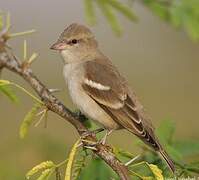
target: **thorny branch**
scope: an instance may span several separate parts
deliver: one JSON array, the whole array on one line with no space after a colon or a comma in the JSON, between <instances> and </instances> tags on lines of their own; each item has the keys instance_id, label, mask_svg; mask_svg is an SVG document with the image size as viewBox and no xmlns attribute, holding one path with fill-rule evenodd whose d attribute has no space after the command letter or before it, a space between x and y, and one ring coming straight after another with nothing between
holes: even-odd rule
<instances>
[{"instance_id":1,"label":"thorny branch","mask_svg":"<svg viewBox=\"0 0 199 180\"><path fill-rule=\"evenodd\" d=\"M112 152L112 151L111 147L97 143L97 139L96 138L83 124L80 120L80 117L79 117L60 102L48 89L34 74L29 66L24 66L24 64L7 50L6 49L6 42L7 40L3 34L0 34L0 71L1 71L3 67L15 73L23 78L34 90L40 98L44 103L47 108L51 111L55 113L64 119L68 121L75 127L78 132L80 136L80 137L84 139L82 142L84 146L89 146L89 142L91 142L92 141L95 145L93 149L93 153L97 155L107 163L118 175L122 180L128 180L130 179L128 169L125 165L118 160Z\"/></svg>"}]
</instances>

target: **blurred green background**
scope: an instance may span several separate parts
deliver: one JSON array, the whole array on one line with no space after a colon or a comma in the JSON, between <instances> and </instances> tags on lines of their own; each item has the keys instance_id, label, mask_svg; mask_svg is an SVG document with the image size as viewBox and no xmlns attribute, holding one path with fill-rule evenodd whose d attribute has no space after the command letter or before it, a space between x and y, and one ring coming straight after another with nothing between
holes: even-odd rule
<instances>
[{"instance_id":1,"label":"blurred green background","mask_svg":"<svg viewBox=\"0 0 199 180\"><path fill-rule=\"evenodd\" d=\"M178 31L152 14L147 8L137 3L134 3L134 10L139 18L139 22L133 24L123 17L118 16L124 29L124 33L122 37L116 37L111 30L107 22L98 14L98 24L91 29L95 34L101 48L106 55L111 58L114 63L128 80L151 117L156 128L160 122L166 119L173 120L176 125L176 137L180 139L192 138L195 139L199 138L198 128L199 126L199 117L198 113L199 103L199 83L198 79L199 75L199 44L191 41L187 34L182 31ZM62 75L62 62L60 56L48 48L57 40L59 34L71 23L75 22L86 24L84 16L83 2L80 0L37 1L17 0L1 0L0 5L0 10L4 12L10 12L12 19L12 32L17 32L35 28L38 32L30 36L14 39L9 43L18 57L22 57L23 41L25 37L28 41L29 56L32 52L37 52L41 55L32 67L35 73L49 88L59 88L63 90L55 95L60 99L69 107L74 108L68 95ZM11 180L24 179L24 174L35 165L48 159L58 162L62 161L67 155L68 150L76 140L78 136L76 131L70 124L53 113L49 113L48 125L45 129L42 123L38 128L31 128L30 132L24 140L20 140L19 135L19 128L20 124L28 110L32 107L32 100L22 92L16 89L16 93L20 98L20 102L16 104L11 103L4 95L0 94L0 179ZM125 131L119 131L112 134L109 138L109 142L114 145L131 151L139 153L139 149L135 147L134 143L135 137ZM24 81L15 75L5 70L3 71L2 78L16 82L29 90L30 88Z\"/></svg>"}]
</instances>

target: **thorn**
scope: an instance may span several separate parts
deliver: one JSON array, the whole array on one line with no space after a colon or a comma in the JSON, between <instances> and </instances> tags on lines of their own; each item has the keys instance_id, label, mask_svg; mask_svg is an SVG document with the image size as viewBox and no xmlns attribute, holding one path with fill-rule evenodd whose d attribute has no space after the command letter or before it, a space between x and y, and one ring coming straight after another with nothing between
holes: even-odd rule
<instances>
[{"instance_id":1,"label":"thorn","mask_svg":"<svg viewBox=\"0 0 199 180\"><path fill-rule=\"evenodd\" d=\"M34 29L26 31L22 32L14 33L8 35L9 38L18 37L16 36L21 36L34 33L35 32L37 31Z\"/></svg>"},{"instance_id":2,"label":"thorn","mask_svg":"<svg viewBox=\"0 0 199 180\"><path fill-rule=\"evenodd\" d=\"M58 92L62 91L62 89L58 89L54 88L56 89L48 89L50 93Z\"/></svg>"},{"instance_id":3,"label":"thorn","mask_svg":"<svg viewBox=\"0 0 199 180\"><path fill-rule=\"evenodd\" d=\"M41 122L44 116L44 113L43 113L38 121L35 123L34 127L37 127Z\"/></svg>"},{"instance_id":4,"label":"thorn","mask_svg":"<svg viewBox=\"0 0 199 180\"><path fill-rule=\"evenodd\" d=\"M45 112L45 109L36 114L36 116L39 116Z\"/></svg>"},{"instance_id":5,"label":"thorn","mask_svg":"<svg viewBox=\"0 0 199 180\"><path fill-rule=\"evenodd\" d=\"M23 58L26 62L27 58L27 42L28 41L24 40L23 49Z\"/></svg>"},{"instance_id":6,"label":"thorn","mask_svg":"<svg viewBox=\"0 0 199 180\"><path fill-rule=\"evenodd\" d=\"M38 57L39 54L37 53L33 53L29 59L27 63L30 65L32 64L34 60Z\"/></svg>"},{"instance_id":7,"label":"thorn","mask_svg":"<svg viewBox=\"0 0 199 180\"><path fill-rule=\"evenodd\" d=\"M112 130L107 130L104 137L99 141L102 145L105 145L106 143L107 137L114 131Z\"/></svg>"},{"instance_id":8,"label":"thorn","mask_svg":"<svg viewBox=\"0 0 199 180\"><path fill-rule=\"evenodd\" d=\"M11 27L11 23L10 12L8 12L6 16L6 27L7 33L9 31Z\"/></svg>"},{"instance_id":9,"label":"thorn","mask_svg":"<svg viewBox=\"0 0 199 180\"><path fill-rule=\"evenodd\" d=\"M129 161L125 163L125 166L129 166L131 164L141 156L139 155L135 156L134 158Z\"/></svg>"},{"instance_id":10,"label":"thorn","mask_svg":"<svg viewBox=\"0 0 199 180\"><path fill-rule=\"evenodd\" d=\"M83 143L81 141L77 146L78 149L79 147L83 146Z\"/></svg>"},{"instance_id":11,"label":"thorn","mask_svg":"<svg viewBox=\"0 0 199 180\"><path fill-rule=\"evenodd\" d=\"M47 128L48 116L48 112L47 114L48 111L48 109L45 115L44 126L44 128Z\"/></svg>"},{"instance_id":12,"label":"thorn","mask_svg":"<svg viewBox=\"0 0 199 180\"><path fill-rule=\"evenodd\" d=\"M36 122L34 126L37 127L41 122L45 116L45 115L47 112L46 108L44 111L43 109L43 113L41 115L40 119Z\"/></svg>"}]
</instances>

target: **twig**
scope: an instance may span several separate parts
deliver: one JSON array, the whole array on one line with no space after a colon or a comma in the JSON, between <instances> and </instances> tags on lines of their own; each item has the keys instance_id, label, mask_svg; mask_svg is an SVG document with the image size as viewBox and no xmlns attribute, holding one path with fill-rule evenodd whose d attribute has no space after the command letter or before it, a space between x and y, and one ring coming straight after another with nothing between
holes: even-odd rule
<instances>
[{"instance_id":1,"label":"twig","mask_svg":"<svg viewBox=\"0 0 199 180\"><path fill-rule=\"evenodd\" d=\"M51 93L45 85L35 76L30 68L30 67L23 68L22 62L15 58L12 54L5 50L5 48L0 48L0 67L3 67L17 74L27 81L27 82L34 90L40 98L41 100L50 111L52 111L71 123L76 129L81 137L83 136L86 141L91 141L95 143L96 143L95 150L94 148L93 152L106 162L118 175L122 180L129 180L130 178L129 172L127 167L116 158L112 152L111 148L108 146L97 143L97 139L96 138L82 123L77 115L71 111L66 107L53 95ZM84 146L89 146L89 142L83 141ZM85 134L88 136L84 136ZM2 38L1 36L0 39Z\"/></svg>"}]
</instances>

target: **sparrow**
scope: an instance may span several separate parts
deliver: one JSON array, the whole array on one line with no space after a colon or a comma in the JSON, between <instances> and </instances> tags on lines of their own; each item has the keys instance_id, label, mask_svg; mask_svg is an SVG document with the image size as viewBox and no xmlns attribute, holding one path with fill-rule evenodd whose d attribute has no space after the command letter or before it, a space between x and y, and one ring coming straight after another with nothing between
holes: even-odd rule
<instances>
[{"instance_id":1,"label":"sparrow","mask_svg":"<svg viewBox=\"0 0 199 180\"><path fill-rule=\"evenodd\" d=\"M90 29L83 25L75 23L73 23L66 28L61 34L56 42L51 47L51 49L56 50L61 54L64 64L63 73L68 89L70 95L73 102L80 110L84 114L108 131L107 135L114 130L125 129L135 135L157 152L158 152L165 161L170 169L174 172L175 170L174 163L163 148L158 139L154 133L154 128L149 117L146 114L143 107L135 94L130 87L127 81L119 72L107 56L105 56L99 49L98 43Z\"/></svg>"}]
</instances>

